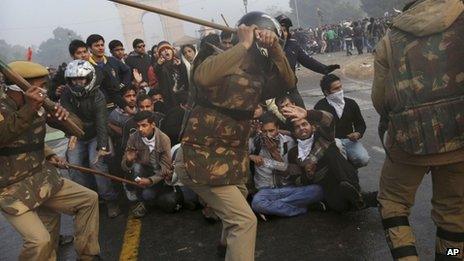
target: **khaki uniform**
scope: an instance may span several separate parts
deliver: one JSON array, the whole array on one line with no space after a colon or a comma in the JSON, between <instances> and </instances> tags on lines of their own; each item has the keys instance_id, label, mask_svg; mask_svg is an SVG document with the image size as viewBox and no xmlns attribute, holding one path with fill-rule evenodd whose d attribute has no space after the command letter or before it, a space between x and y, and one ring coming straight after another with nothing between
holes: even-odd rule
<instances>
[{"instance_id":1,"label":"khaki uniform","mask_svg":"<svg viewBox=\"0 0 464 261\"><path fill-rule=\"evenodd\" d=\"M249 176L248 142L251 129L250 123L254 110L259 102L281 95L287 90L293 88L295 84L295 76L280 46L270 51L271 69L267 73L255 68L252 56L243 45L239 44L223 53L209 57L196 68L193 76L195 84L198 90L198 97L205 97L206 102L198 102L190 113L182 139L182 151L177 153L183 161L176 163L176 170L184 184L188 186L194 191L213 209L223 222L223 235L226 239L227 247L226 260L254 260L254 252L256 232L256 218L241 191Z\"/></svg>"},{"instance_id":2,"label":"khaki uniform","mask_svg":"<svg viewBox=\"0 0 464 261\"><path fill-rule=\"evenodd\" d=\"M47 162L46 158L54 155L53 151L44 144L46 113L36 112L27 104L19 108L13 100L3 92L0 96L0 165L2 169L0 176L0 211L10 223L21 235L24 241L23 249L19 257L20 260L56 260L60 222L60 212L75 216L75 245L77 253L80 259L89 260L95 255L99 254L98 233L98 199L96 193L89 190L71 181L61 178L55 168Z\"/></svg>"},{"instance_id":3,"label":"khaki uniform","mask_svg":"<svg viewBox=\"0 0 464 261\"><path fill-rule=\"evenodd\" d=\"M432 209L432 217L437 227L436 238L436 260L464 260L464 86L464 65L461 60L464 55L464 3L459 0L420 0L407 11L395 19L392 29L376 48L374 85L372 91L372 98L374 106L381 116L389 119L385 145L388 156L382 169L378 199L380 203L380 210L387 239L393 258L400 260L418 260L414 236L408 220L410 209L414 203L416 192L425 174L431 171L433 187ZM456 256L447 255L449 249L458 249L460 253Z\"/></svg>"}]
</instances>

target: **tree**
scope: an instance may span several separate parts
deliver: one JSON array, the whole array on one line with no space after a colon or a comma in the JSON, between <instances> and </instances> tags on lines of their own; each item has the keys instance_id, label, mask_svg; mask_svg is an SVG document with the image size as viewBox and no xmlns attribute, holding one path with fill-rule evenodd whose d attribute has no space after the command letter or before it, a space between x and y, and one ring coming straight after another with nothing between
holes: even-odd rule
<instances>
[{"instance_id":1,"label":"tree","mask_svg":"<svg viewBox=\"0 0 464 261\"><path fill-rule=\"evenodd\" d=\"M387 0L389 1L381 0L361 0L361 7L369 16L374 17L380 17L384 15L384 13L388 11L390 14L394 12L393 8L400 10L403 8L406 3L411 2L411 0Z\"/></svg>"},{"instance_id":2,"label":"tree","mask_svg":"<svg viewBox=\"0 0 464 261\"><path fill-rule=\"evenodd\" d=\"M11 45L6 42L7 41L1 40L0 41L0 58L7 63L17 60L25 60L26 58L26 48L22 46L18 45Z\"/></svg>"},{"instance_id":3,"label":"tree","mask_svg":"<svg viewBox=\"0 0 464 261\"><path fill-rule=\"evenodd\" d=\"M75 39L83 39L73 31L69 29L59 27L53 30L53 37L41 43L35 55L32 59L39 63L47 66L50 65L57 66L64 62L69 60L70 56L68 50L68 46L71 41Z\"/></svg>"},{"instance_id":4,"label":"tree","mask_svg":"<svg viewBox=\"0 0 464 261\"><path fill-rule=\"evenodd\" d=\"M289 0L289 4L292 11L293 17L296 17L296 6L298 6L298 14L301 26L317 26L325 24L333 24L338 23L343 20L350 20L361 19L364 15L363 11L358 7L353 4L356 1L336 0Z\"/></svg>"}]
</instances>

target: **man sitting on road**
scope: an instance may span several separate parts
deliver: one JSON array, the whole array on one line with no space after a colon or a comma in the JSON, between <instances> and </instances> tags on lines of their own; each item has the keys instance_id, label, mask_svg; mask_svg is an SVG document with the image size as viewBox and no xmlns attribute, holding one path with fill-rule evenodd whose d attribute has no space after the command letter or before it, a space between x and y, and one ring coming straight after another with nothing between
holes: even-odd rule
<instances>
[{"instance_id":1,"label":"man sitting on road","mask_svg":"<svg viewBox=\"0 0 464 261\"><path fill-rule=\"evenodd\" d=\"M262 125L262 132L259 139L254 140L258 142L250 142L250 159L254 164L255 171L254 178L254 182L256 187L259 191L254 195L252 203L252 208L256 213L281 216L294 216L306 213L308 205L318 202L323 199L323 191L321 186L312 184L305 186L296 186L298 176L293 176L291 171L287 171L288 163L287 157L288 151L294 147L295 143L292 137L285 135L279 134L279 120L270 112L266 112L261 119Z\"/></svg>"}]
</instances>

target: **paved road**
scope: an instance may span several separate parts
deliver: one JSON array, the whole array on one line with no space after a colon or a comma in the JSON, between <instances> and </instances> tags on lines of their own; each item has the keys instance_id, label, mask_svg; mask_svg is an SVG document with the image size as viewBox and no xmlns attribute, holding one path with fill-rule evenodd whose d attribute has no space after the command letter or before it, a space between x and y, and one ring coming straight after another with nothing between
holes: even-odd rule
<instances>
[{"instance_id":1,"label":"paved road","mask_svg":"<svg viewBox=\"0 0 464 261\"><path fill-rule=\"evenodd\" d=\"M267 222L259 222L256 250L256 260L391 260L381 227L379 214L375 208L341 215L329 213L314 212L294 218L273 218ZM204 221L200 212L185 211L170 215L154 210L142 220L129 220L126 214L111 220L107 219L102 211L100 226L100 239L103 257L107 260L119 260L122 251L125 260L138 256L138 260L215 260L215 246L219 238L221 228L219 224L209 224ZM370 99L370 81L361 82L344 78L343 80L346 96L353 98L359 103L368 128L362 141L371 155L371 160L368 166L360 170L360 179L363 189L367 191L377 190L380 171L385 155L376 134L378 117L373 108ZM435 228L430 218L431 180L427 174L416 198L416 206L412 209L411 222L417 237L417 245L422 260L433 260ZM21 247L21 239L0 215L0 260L15 260ZM304 69L298 72L299 86L307 107L311 107L322 97L319 87L320 76ZM346 58L340 54L315 57L323 62L331 63L336 62L345 63ZM75 256L71 246L60 250L61 260L74 260ZM62 233L72 233L71 217L63 217Z\"/></svg>"}]
</instances>

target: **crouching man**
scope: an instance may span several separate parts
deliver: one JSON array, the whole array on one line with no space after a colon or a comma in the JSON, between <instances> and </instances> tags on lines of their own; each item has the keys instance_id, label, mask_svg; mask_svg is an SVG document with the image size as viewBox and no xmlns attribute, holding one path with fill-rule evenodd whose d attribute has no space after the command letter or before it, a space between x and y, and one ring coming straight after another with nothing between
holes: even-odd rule
<instances>
[{"instance_id":1,"label":"crouching man","mask_svg":"<svg viewBox=\"0 0 464 261\"><path fill-rule=\"evenodd\" d=\"M288 152L296 145L292 137L285 135L279 133L279 119L272 112L268 112L261 117L262 129L262 133L258 139L254 142L250 142L250 159L254 164L255 173L254 176L254 182L256 187L259 191L254 195L252 203L252 208L256 213L288 217L306 213L308 205L318 202L323 199L323 190L321 186L314 184L303 186L296 186L298 177L292 174L291 168L288 168ZM295 174L299 174L298 170Z\"/></svg>"},{"instance_id":2,"label":"crouching man","mask_svg":"<svg viewBox=\"0 0 464 261\"><path fill-rule=\"evenodd\" d=\"M146 208L145 203L149 204L153 204L158 196L163 191L164 179L170 179L172 174L171 147L169 137L159 130L156 126L154 113L149 111L139 111L133 118L137 125L137 131L130 135L127 144L121 165L124 170L130 173L135 181L140 185L144 187L143 189L128 186L128 189L135 190L137 196L135 205L132 210L134 217L143 217L146 213Z\"/></svg>"}]
</instances>

